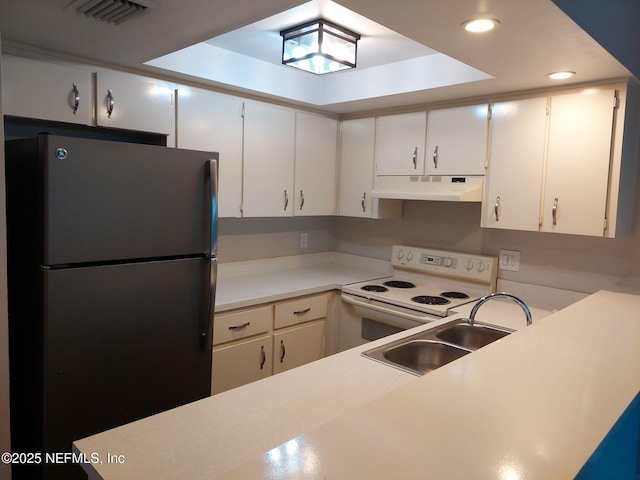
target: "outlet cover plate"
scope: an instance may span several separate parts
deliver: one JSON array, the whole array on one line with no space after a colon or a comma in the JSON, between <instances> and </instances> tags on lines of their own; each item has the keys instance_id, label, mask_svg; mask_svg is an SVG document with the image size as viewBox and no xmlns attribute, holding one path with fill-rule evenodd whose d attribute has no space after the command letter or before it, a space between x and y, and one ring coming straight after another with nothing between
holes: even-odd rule
<instances>
[{"instance_id":1,"label":"outlet cover plate","mask_svg":"<svg viewBox=\"0 0 640 480\"><path fill-rule=\"evenodd\" d=\"M499 269L503 270L514 271L520 271L520 251L504 250L500 250L499 257Z\"/></svg>"}]
</instances>

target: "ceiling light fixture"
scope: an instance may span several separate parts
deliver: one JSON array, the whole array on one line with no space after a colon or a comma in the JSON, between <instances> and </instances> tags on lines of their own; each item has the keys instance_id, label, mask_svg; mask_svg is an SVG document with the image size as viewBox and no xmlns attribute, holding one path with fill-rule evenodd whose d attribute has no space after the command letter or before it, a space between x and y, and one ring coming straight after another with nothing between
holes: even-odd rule
<instances>
[{"instance_id":1,"label":"ceiling light fixture","mask_svg":"<svg viewBox=\"0 0 640 480\"><path fill-rule=\"evenodd\" d=\"M463 23L462 26L466 31L474 33L479 33L486 32L492 30L497 27L501 23L497 20L484 18L480 19L469 20Z\"/></svg>"},{"instance_id":2,"label":"ceiling light fixture","mask_svg":"<svg viewBox=\"0 0 640 480\"><path fill-rule=\"evenodd\" d=\"M576 73L571 71L557 71L559 72L555 72L547 74L546 76L551 79L556 80L562 80L570 78L576 75Z\"/></svg>"},{"instance_id":3,"label":"ceiling light fixture","mask_svg":"<svg viewBox=\"0 0 640 480\"><path fill-rule=\"evenodd\" d=\"M284 30L279 33L283 38L282 63L309 72L317 74L324 74L356 67L357 47L357 42L361 37L357 34L324 19L319 19Z\"/></svg>"}]
</instances>

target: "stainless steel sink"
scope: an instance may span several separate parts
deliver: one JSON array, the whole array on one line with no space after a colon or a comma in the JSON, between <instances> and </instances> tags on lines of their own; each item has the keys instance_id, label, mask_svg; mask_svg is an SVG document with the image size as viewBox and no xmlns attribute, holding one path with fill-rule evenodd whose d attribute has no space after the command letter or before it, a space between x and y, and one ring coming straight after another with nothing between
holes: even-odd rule
<instances>
[{"instance_id":1,"label":"stainless steel sink","mask_svg":"<svg viewBox=\"0 0 640 480\"><path fill-rule=\"evenodd\" d=\"M506 336L513 332L513 330L478 322L471 326L464 320L456 320L390 343L365 351L361 355L416 375L423 375Z\"/></svg>"},{"instance_id":2,"label":"stainless steel sink","mask_svg":"<svg viewBox=\"0 0 640 480\"><path fill-rule=\"evenodd\" d=\"M461 322L439 331L435 335L438 339L464 347L472 350L476 350L504 337L512 332L492 326L475 324L471 325L465 322Z\"/></svg>"},{"instance_id":3,"label":"stainless steel sink","mask_svg":"<svg viewBox=\"0 0 640 480\"><path fill-rule=\"evenodd\" d=\"M382 356L387 360L401 366L405 367L413 373L425 374L465 355L471 353L471 350L461 348L441 342L437 342L432 340L413 340L383 351Z\"/></svg>"}]
</instances>

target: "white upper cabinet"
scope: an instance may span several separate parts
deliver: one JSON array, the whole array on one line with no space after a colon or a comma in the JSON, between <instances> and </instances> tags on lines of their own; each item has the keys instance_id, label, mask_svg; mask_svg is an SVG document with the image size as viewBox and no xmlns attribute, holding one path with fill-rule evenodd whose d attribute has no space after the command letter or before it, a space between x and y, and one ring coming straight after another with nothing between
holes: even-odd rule
<instances>
[{"instance_id":1,"label":"white upper cabinet","mask_svg":"<svg viewBox=\"0 0 640 480\"><path fill-rule=\"evenodd\" d=\"M100 126L166 134L173 134L175 113L174 106L174 87L167 82L119 72L100 70L96 76L96 123Z\"/></svg>"},{"instance_id":2,"label":"white upper cabinet","mask_svg":"<svg viewBox=\"0 0 640 480\"><path fill-rule=\"evenodd\" d=\"M412 113L383 116L377 118L376 127L375 157L376 175L424 175L426 118L426 112L416 112Z\"/></svg>"},{"instance_id":3,"label":"white upper cabinet","mask_svg":"<svg viewBox=\"0 0 640 480\"><path fill-rule=\"evenodd\" d=\"M316 215L334 215L336 208L336 164L338 123L336 119L300 112L296 114L295 145L295 190L294 195L293 214L297 216Z\"/></svg>"},{"instance_id":4,"label":"white upper cabinet","mask_svg":"<svg viewBox=\"0 0 640 480\"><path fill-rule=\"evenodd\" d=\"M347 216L371 218L372 214L372 205L371 192L373 184L375 133L375 118L361 118L363 119L343 120L341 126L341 150L340 173L339 205L338 212L340 216Z\"/></svg>"},{"instance_id":5,"label":"white upper cabinet","mask_svg":"<svg viewBox=\"0 0 640 480\"><path fill-rule=\"evenodd\" d=\"M9 55L2 55L2 97L4 114L8 115L87 125L93 125L93 100L92 75L91 71L71 66L38 61Z\"/></svg>"},{"instance_id":6,"label":"white upper cabinet","mask_svg":"<svg viewBox=\"0 0 640 480\"><path fill-rule=\"evenodd\" d=\"M206 151L219 152L219 172L218 213L219 217L241 217L242 193L243 104L243 100L237 97L194 88L179 87L177 98L177 148Z\"/></svg>"},{"instance_id":7,"label":"white upper cabinet","mask_svg":"<svg viewBox=\"0 0 640 480\"><path fill-rule=\"evenodd\" d=\"M540 199L542 187L547 104L547 97L537 98L499 103L493 105L492 110L489 164L485 181L482 226L496 228L535 231L539 230Z\"/></svg>"},{"instance_id":8,"label":"white upper cabinet","mask_svg":"<svg viewBox=\"0 0 640 480\"><path fill-rule=\"evenodd\" d=\"M295 111L257 102L245 102L243 201L243 217L272 217L293 216L294 197L295 115Z\"/></svg>"},{"instance_id":9,"label":"white upper cabinet","mask_svg":"<svg viewBox=\"0 0 640 480\"><path fill-rule=\"evenodd\" d=\"M426 166L426 175L484 175L487 149L488 115L488 105L484 104L429 111L427 126Z\"/></svg>"},{"instance_id":10,"label":"white upper cabinet","mask_svg":"<svg viewBox=\"0 0 640 480\"><path fill-rule=\"evenodd\" d=\"M543 200L543 218L542 231L602 236L604 232L608 189L609 170L611 155L615 97L615 91L611 89L604 89L551 97L546 179Z\"/></svg>"}]
</instances>

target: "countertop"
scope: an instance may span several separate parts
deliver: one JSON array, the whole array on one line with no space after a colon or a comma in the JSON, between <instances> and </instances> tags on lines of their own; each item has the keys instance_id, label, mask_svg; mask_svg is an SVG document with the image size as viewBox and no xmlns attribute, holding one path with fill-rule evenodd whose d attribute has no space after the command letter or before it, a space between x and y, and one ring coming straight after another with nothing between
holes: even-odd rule
<instances>
[{"instance_id":1,"label":"countertop","mask_svg":"<svg viewBox=\"0 0 640 480\"><path fill-rule=\"evenodd\" d=\"M90 479L119 480L146 478L162 479L275 478L424 478L424 471L433 472L433 478L573 478L640 388L640 295L600 292L554 314L533 308L534 325L525 328L524 316L517 304L493 300L478 310L477 320L522 330L420 378L360 356L365 350L469 314L472 305L460 307L457 315L349 350L301 367L75 442L74 449L100 461L85 467ZM216 310L220 311L335 288L347 283L389 275L384 263L339 255L321 254L303 259L293 258L265 265L248 262L221 270ZM125 463L107 463L108 454L123 459ZM246 284L255 281L255 291L245 292Z\"/></svg>"},{"instance_id":2,"label":"countertop","mask_svg":"<svg viewBox=\"0 0 640 480\"><path fill-rule=\"evenodd\" d=\"M380 260L334 252L285 257L263 260L219 264L217 280L215 311L220 312L243 307L286 299L290 297L317 293L339 288L343 285L379 278L391 275L393 270L389 262Z\"/></svg>"},{"instance_id":3,"label":"countertop","mask_svg":"<svg viewBox=\"0 0 640 480\"><path fill-rule=\"evenodd\" d=\"M124 456L125 463L87 465L91 479L226 479L423 478L427 471L432 478L481 478L502 479L573 478L640 389L640 299L639 295L602 291L542 319L534 308L534 324L420 378L362 357L360 351L411 334L403 332L242 387L75 442L76 451L106 459L108 454ZM478 320L512 324L516 315L525 324L519 306L491 300L479 310ZM417 328L426 329L452 319L448 318Z\"/></svg>"}]
</instances>

